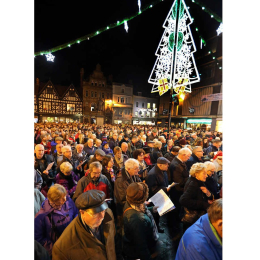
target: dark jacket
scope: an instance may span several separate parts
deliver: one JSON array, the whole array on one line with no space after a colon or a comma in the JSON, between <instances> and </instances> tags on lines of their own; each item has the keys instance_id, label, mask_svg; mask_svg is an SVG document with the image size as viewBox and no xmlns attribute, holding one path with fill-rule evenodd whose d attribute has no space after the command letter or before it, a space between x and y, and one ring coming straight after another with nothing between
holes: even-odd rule
<instances>
[{"instance_id":1,"label":"dark jacket","mask_svg":"<svg viewBox=\"0 0 260 260\"><path fill-rule=\"evenodd\" d=\"M86 175L88 176L83 176L79 181L77 185L76 190L73 196L73 201L75 201L79 195L86 191L94 189L103 191L106 195L106 198L112 198L113 200L113 191L110 183L106 176L105 176L102 174L100 174L100 177L97 185L93 183L92 179L90 174Z\"/></svg>"},{"instance_id":2,"label":"dark jacket","mask_svg":"<svg viewBox=\"0 0 260 260\"><path fill-rule=\"evenodd\" d=\"M218 199L220 198L218 185L217 181L212 177L214 176L209 177L209 175L206 180L205 184L209 191L214 195L214 199Z\"/></svg>"},{"instance_id":3,"label":"dark jacket","mask_svg":"<svg viewBox=\"0 0 260 260\"><path fill-rule=\"evenodd\" d=\"M133 156L133 152L138 149L141 149L143 146L142 142L138 141L134 144L131 142L128 143L128 150L130 153L131 157Z\"/></svg>"},{"instance_id":4,"label":"dark jacket","mask_svg":"<svg viewBox=\"0 0 260 260\"><path fill-rule=\"evenodd\" d=\"M153 225L151 219L144 213L131 208L124 213L123 220L124 227L123 246L123 251L126 256L130 259L138 259L145 260L151 259L151 254L155 248L156 242L153 237ZM124 208L124 210L132 206L126 201Z\"/></svg>"},{"instance_id":5,"label":"dark jacket","mask_svg":"<svg viewBox=\"0 0 260 260\"><path fill-rule=\"evenodd\" d=\"M84 226L80 218L80 215L73 220L63 233L60 238L55 244L53 248L53 260L113 260L117 259L115 247L115 230L114 219L112 211L108 208L106 211L104 219L101 225L102 225L103 235L105 240L105 244L104 244L88 232Z\"/></svg>"},{"instance_id":6,"label":"dark jacket","mask_svg":"<svg viewBox=\"0 0 260 260\"><path fill-rule=\"evenodd\" d=\"M86 153L88 156L93 155L95 154L96 148L97 147L92 146L92 147L91 149L88 145L83 148L83 149Z\"/></svg>"},{"instance_id":7,"label":"dark jacket","mask_svg":"<svg viewBox=\"0 0 260 260\"><path fill-rule=\"evenodd\" d=\"M35 171L37 168L42 174L43 182L42 187L47 186L45 185L50 186L54 180L55 177L57 173L57 165L52 155L50 155L44 154L42 158L43 159L37 159L35 154L36 161L34 167ZM46 169L49 164L53 162L54 162L53 166L52 167L49 171L49 174L47 175L42 172L46 170Z\"/></svg>"},{"instance_id":8,"label":"dark jacket","mask_svg":"<svg viewBox=\"0 0 260 260\"><path fill-rule=\"evenodd\" d=\"M73 169L73 171L76 175L77 174L80 172L77 168L77 167L79 164L79 162L72 157L70 158L72 159L69 159L63 155L63 159L57 164L57 171L59 174L60 170L60 165L64 162L68 162L72 165Z\"/></svg>"},{"instance_id":9,"label":"dark jacket","mask_svg":"<svg viewBox=\"0 0 260 260\"><path fill-rule=\"evenodd\" d=\"M112 137L111 140L109 142L109 146L112 150L113 151L115 150L113 149L117 146L119 146L119 144L118 140L115 141Z\"/></svg>"},{"instance_id":10,"label":"dark jacket","mask_svg":"<svg viewBox=\"0 0 260 260\"><path fill-rule=\"evenodd\" d=\"M106 176L110 183L112 188L113 191L114 189L114 182L113 182L110 174L104 165L103 167L102 165L102 173L105 177ZM115 175L115 179L118 172L118 168L115 166L113 166L113 170Z\"/></svg>"},{"instance_id":11,"label":"dark jacket","mask_svg":"<svg viewBox=\"0 0 260 260\"><path fill-rule=\"evenodd\" d=\"M35 240L34 241L34 259L37 260L51 260L50 256L49 256L48 252L40 243Z\"/></svg>"},{"instance_id":12,"label":"dark jacket","mask_svg":"<svg viewBox=\"0 0 260 260\"><path fill-rule=\"evenodd\" d=\"M148 185L149 189L149 197L151 197L155 194L162 189L167 195L167 188L169 184L168 179L167 172L165 171L160 170L160 169L156 164L149 172L147 177L146 178L146 184Z\"/></svg>"},{"instance_id":13,"label":"dark jacket","mask_svg":"<svg viewBox=\"0 0 260 260\"><path fill-rule=\"evenodd\" d=\"M154 148L152 153L150 153L150 157L152 164L156 164L157 162L157 160L158 158L163 156L161 151L157 148Z\"/></svg>"},{"instance_id":14,"label":"dark jacket","mask_svg":"<svg viewBox=\"0 0 260 260\"><path fill-rule=\"evenodd\" d=\"M204 150L204 155L211 155L209 154L213 152L217 152L220 150L218 148L212 145L209 146L209 147Z\"/></svg>"},{"instance_id":15,"label":"dark jacket","mask_svg":"<svg viewBox=\"0 0 260 260\"><path fill-rule=\"evenodd\" d=\"M49 253L51 256L53 244L56 242L52 223L53 222L56 228L56 234L61 235L64 230L69 224L78 214L78 210L73 202L69 196L67 196L66 201L63 205L61 210L56 210L50 206L48 198L44 201L40 210L35 217L35 224L34 228L35 240L39 242Z\"/></svg>"},{"instance_id":16,"label":"dark jacket","mask_svg":"<svg viewBox=\"0 0 260 260\"><path fill-rule=\"evenodd\" d=\"M198 158L195 154L192 154L186 163L187 168L188 172L190 172L190 168L191 168L193 164L198 163L203 163L203 161Z\"/></svg>"},{"instance_id":17,"label":"dark jacket","mask_svg":"<svg viewBox=\"0 0 260 260\"><path fill-rule=\"evenodd\" d=\"M66 190L68 195L71 197L72 197L76 189L77 184L79 180L79 178L72 170L71 175L71 180L73 184L73 185L71 188L69 183L68 176L67 179L61 177L59 172L59 175L58 173L55 179L55 183L62 185Z\"/></svg>"},{"instance_id":18,"label":"dark jacket","mask_svg":"<svg viewBox=\"0 0 260 260\"><path fill-rule=\"evenodd\" d=\"M172 161L169 168L170 170L170 174L171 178L169 181L170 183L174 182L178 183L177 185L172 188L172 189L176 189L178 191L182 193L184 191L184 187L186 182L189 177L189 174L187 170L186 164L180 161L177 156L172 160Z\"/></svg>"},{"instance_id":19,"label":"dark jacket","mask_svg":"<svg viewBox=\"0 0 260 260\"><path fill-rule=\"evenodd\" d=\"M174 155L170 152L167 153L163 156L170 161L171 163L172 161L175 157L175 155Z\"/></svg>"},{"instance_id":20,"label":"dark jacket","mask_svg":"<svg viewBox=\"0 0 260 260\"><path fill-rule=\"evenodd\" d=\"M114 187L114 194L117 207L117 212L122 215L123 211L122 212L124 204L126 201L126 190L129 185L134 182L141 182L141 180L138 175L132 176L131 176L126 172L125 168L122 168L121 173L121 175L116 179Z\"/></svg>"},{"instance_id":21,"label":"dark jacket","mask_svg":"<svg viewBox=\"0 0 260 260\"><path fill-rule=\"evenodd\" d=\"M210 200L214 197L211 197L213 196L207 197L205 193L204 194L200 188L201 187L205 187L205 183L196 179L195 177L189 177L185 185L183 194L180 198L180 203L182 206L187 208L191 210L205 210L205 213L210 204L209 205L208 200Z\"/></svg>"}]
</instances>

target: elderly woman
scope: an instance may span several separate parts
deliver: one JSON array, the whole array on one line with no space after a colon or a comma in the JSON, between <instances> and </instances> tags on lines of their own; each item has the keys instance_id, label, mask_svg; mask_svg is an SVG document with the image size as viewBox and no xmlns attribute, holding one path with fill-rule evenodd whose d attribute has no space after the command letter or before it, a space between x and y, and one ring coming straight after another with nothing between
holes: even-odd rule
<instances>
[{"instance_id":1,"label":"elderly woman","mask_svg":"<svg viewBox=\"0 0 260 260\"><path fill-rule=\"evenodd\" d=\"M171 149L174 145L174 143L172 139L169 139L167 142L167 152L170 153L171 151Z\"/></svg>"},{"instance_id":2,"label":"elderly woman","mask_svg":"<svg viewBox=\"0 0 260 260\"><path fill-rule=\"evenodd\" d=\"M114 162L115 166L119 169L122 169L125 163L125 162L128 158L127 156L122 154L122 149L120 147L116 146L114 149L114 157L115 161Z\"/></svg>"},{"instance_id":3,"label":"elderly woman","mask_svg":"<svg viewBox=\"0 0 260 260\"><path fill-rule=\"evenodd\" d=\"M206 171L208 176L205 183L209 190L212 191L213 196L214 194L214 199L219 199L220 197L219 190L220 190L219 186L217 182L217 176L215 172L216 169L215 164L209 161L208 161L203 164L206 166Z\"/></svg>"},{"instance_id":4,"label":"elderly woman","mask_svg":"<svg viewBox=\"0 0 260 260\"><path fill-rule=\"evenodd\" d=\"M145 151L142 149L138 149L133 152L133 158L137 160L139 163L139 176L142 181L145 180L146 176L147 176L148 172L146 168L147 168L147 165L145 161L144 160Z\"/></svg>"},{"instance_id":5,"label":"elderly woman","mask_svg":"<svg viewBox=\"0 0 260 260\"><path fill-rule=\"evenodd\" d=\"M151 211L156 212L156 207L151 207L149 208L144 204L148 197L148 186L144 183L131 183L128 187L126 191L126 202L124 206L123 221L124 234L123 239L123 252L127 259L133 260L134 259L151 259L151 255L156 249L157 242L159 238L158 231Z\"/></svg>"},{"instance_id":6,"label":"elderly woman","mask_svg":"<svg viewBox=\"0 0 260 260\"><path fill-rule=\"evenodd\" d=\"M40 243L48 252L51 257L52 253L52 249L53 245L58 239L64 230L70 223L78 214L78 210L75 205L71 198L67 194L66 189L62 185L56 184L51 186L47 194L47 198L42 204L40 211L36 214L35 218L35 222L34 231L35 232L34 239Z\"/></svg>"},{"instance_id":7,"label":"elderly woman","mask_svg":"<svg viewBox=\"0 0 260 260\"><path fill-rule=\"evenodd\" d=\"M179 201L182 207L184 207L184 213L182 218L184 229L187 228L197 221L197 220L201 215L205 214L207 209L212 202L214 198L213 194L207 189L205 184L207 176L206 168L205 164L201 163L196 163L191 166L190 172L190 176L186 183L184 188L184 192Z\"/></svg>"},{"instance_id":8,"label":"elderly woman","mask_svg":"<svg viewBox=\"0 0 260 260\"><path fill-rule=\"evenodd\" d=\"M66 190L70 197L72 197L76 189L76 188L79 178L76 174L72 171L73 169L72 165L68 162L63 162L60 166L60 173L56 175L55 182L58 184L62 185Z\"/></svg>"},{"instance_id":9,"label":"elderly woman","mask_svg":"<svg viewBox=\"0 0 260 260\"><path fill-rule=\"evenodd\" d=\"M104 151L106 155L109 154L110 154L114 155L112 150L109 146L109 143L107 141L103 141L102 146L103 146L102 150Z\"/></svg>"}]
</instances>

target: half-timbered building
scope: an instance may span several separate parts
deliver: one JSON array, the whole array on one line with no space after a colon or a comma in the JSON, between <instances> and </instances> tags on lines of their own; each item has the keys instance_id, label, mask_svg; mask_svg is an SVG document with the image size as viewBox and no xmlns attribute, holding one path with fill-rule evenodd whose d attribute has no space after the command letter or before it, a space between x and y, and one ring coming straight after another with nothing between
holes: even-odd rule
<instances>
[{"instance_id":1,"label":"half-timbered building","mask_svg":"<svg viewBox=\"0 0 260 260\"><path fill-rule=\"evenodd\" d=\"M58 85L54 85L50 80L46 83L40 83L38 77L36 80L34 98L34 113L35 121L42 122L82 122L83 111L82 110L82 98L79 91L72 83L69 87Z\"/></svg>"}]
</instances>

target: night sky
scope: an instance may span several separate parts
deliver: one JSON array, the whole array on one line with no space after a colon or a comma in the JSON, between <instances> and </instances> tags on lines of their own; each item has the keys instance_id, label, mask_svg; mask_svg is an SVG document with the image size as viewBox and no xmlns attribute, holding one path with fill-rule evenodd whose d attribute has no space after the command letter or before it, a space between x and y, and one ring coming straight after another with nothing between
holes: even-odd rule
<instances>
[{"instance_id":1,"label":"night sky","mask_svg":"<svg viewBox=\"0 0 260 260\"><path fill-rule=\"evenodd\" d=\"M45 56L37 56L35 59L35 78L39 78L41 82L47 82L50 78L53 83L67 86L72 83L79 87L80 75L80 68L84 67L85 73L84 78L91 74L99 62L102 70L106 76L113 74L113 81L127 83L132 80L134 87L134 94L138 91L142 90L143 94L149 95L152 85L147 82L156 59L155 52L159 43L164 30L162 26L173 3L173 0L164 0L135 18L128 22L129 29L127 34L123 25L102 33L88 40L59 51L52 53L55 57L54 62L47 62ZM67 2L59 0L37 0L35 3L35 52L48 49L75 39L97 30L114 22L119 21L138 12L137 0L87 1L73 1ZM199 51L200 41L197 33L194 27L198 27L202 36L206 39L216 35L216 30L220 23L211 18L201 7L190 0L185 0L186 5L190 7L189 11L196 25L192 24L191 28L197 49ZM199 0L203 3L222 18L222 0ZM152 0L141 0L142 6L152 3Z\"/></svg>"}]
</instances>

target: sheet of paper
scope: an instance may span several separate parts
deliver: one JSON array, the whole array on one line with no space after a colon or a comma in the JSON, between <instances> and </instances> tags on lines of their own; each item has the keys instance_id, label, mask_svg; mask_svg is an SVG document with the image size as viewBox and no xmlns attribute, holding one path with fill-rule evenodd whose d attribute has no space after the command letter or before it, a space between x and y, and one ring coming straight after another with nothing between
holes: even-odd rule
<instances>
[{"instance_id":1,"label":"sheet of paper","mask_svg":"<svg viewBox=\"0 0 260 260\"><path fill-rule=\"evenodd\" d=\"M175 183L173 182L172 184L168 185L169 186L166 188L170 187L174 186L180 183Z\"/></svg>"},{"instance_id":2,"label":"sheet of paper","mask_svg":"<svg viewBox=\"0 0 260 260\"><path fill-rule=\"evenodd\" d=\"M46 169L47 170L49 171L52 167L54 163L55 162L53 162L49 164Z\"/></svg>"},{"instance_id":3,"label":"sheet of paper","mask_svg":"<svg viewBox=\"0 0 260 260\"><path fill-rule=\"evenodd\" d=\"M172 202L165 192L162 189L159 191L153 196L148 200L152 202L156 206L158 206L157 210L160 216L161 216L166 213L175 208L174 204Z\"/></svg>"}]
</instances>

